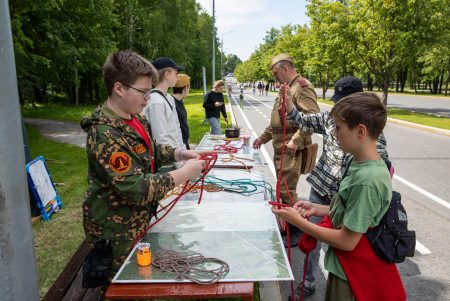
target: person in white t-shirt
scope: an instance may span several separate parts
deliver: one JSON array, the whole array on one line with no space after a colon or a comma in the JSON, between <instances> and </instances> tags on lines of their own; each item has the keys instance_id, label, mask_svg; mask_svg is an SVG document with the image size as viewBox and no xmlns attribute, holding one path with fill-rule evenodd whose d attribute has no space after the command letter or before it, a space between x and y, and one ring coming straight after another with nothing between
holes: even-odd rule
<instances>
[{"instance_id":1,"label":"person in white t-shirt","mask_svg":"<svg viewBox=\"0 0 450 301\"><path fill-rule=\"evenodd\" d=\"M152 136L158 144L165 144L182 149L186 149L185 143L183 143L181 131L174 98L170 95L167 92L170 87L174 87L177 81L177 75L179 71L184 70L184 67L178 66L171 58L165 57L161 57L154 60L152 63L158 71L159 79L151 95L151 98L144 110L144 114L150 124Z\"/></svg>"}]
</instances>

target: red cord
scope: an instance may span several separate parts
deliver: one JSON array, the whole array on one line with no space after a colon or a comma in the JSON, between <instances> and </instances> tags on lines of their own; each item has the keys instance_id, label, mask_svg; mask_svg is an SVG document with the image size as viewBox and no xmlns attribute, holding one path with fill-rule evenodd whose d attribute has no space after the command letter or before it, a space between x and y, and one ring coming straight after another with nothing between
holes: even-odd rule
<instances>
[{"instance_id":1,"label":"red cord","mask_svg":"<svg viewBox=\"0 0 450 301\"><path fill-rule=\"evenodd\" d=\"M289 191L288 185L286 179L283 177L282 168L285 155L286 133L286 104L285 99L286 95L285 86L281 86L281 113L283 125L283 136L281 158L278 175L276 189L276 201L269 204L273 205L278 206L279 210L282 207L288 207L293 206L295 202L292 197ZM287 222L280 222L278 219L278 223L282 231L286 231L288 248L288 260L291 265L291 255L290 232L289 227ZM283 204L281 198L281 191L282 183L287 193L289 201L292 205ZM306 262L305 260L304 271L300 300L304 299L303 298L303 294L306 274ZM295 300L295 296L294 281L291 281L291 296L292 300Z\"/></svg>"},{"instance_id":2,"label":"red cord","mask_svg":"<svg viewBox=\"0 0 450 301\"><path fill-rule=\"evenodd\" d=\"M204 155L199 156L199 160L206 160L206 165L201 177L191 185L189 185L189 181L186 181L184 186L180 194L167 205L161 208L156 212L159 213L167 208L169 209L163 214L163 216L156 220L146 228L136 237L131 246L129 252L131 252L134 247L137 243L151 228L164 219L167 214L172 210L175 205L181 198L181 197L187 193L193 188L201 181L201 190L199 198L198 204L200 204L202 198L204 187L204 181L205 177L210 171L214 166L217 160L218 155L214 153L210 154Z\"/></svg>"},{"instance_id":3,"label":"red cord","mask_svg":"<svg viewBox=\"0 0 450 301\"><path fill-rule=\"evenodd\" d=\"M234 146L232 145L228 145L232 142L231 141L227 141L223 144L219 145L215 145L214 148L215 151L224 151L230 153L236 153L241 149L243 148L244 144L242 143L243 144L239 147Z\"/></svg>"}]
</instances>

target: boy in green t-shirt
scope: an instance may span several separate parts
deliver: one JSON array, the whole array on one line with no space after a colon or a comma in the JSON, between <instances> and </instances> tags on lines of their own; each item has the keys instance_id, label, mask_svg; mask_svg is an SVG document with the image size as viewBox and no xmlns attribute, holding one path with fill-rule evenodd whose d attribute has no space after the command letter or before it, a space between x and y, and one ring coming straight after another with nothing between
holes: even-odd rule
<instances>
[{"instance_id":1,"label":"boy in green t-shirt","mask_svg":"<svg viewBox=\"0 0 450 301\"><path fill-rule=\"evenodd\" d=\"M386 124L387 112L379 97L371 93L359 92L344 98L333 107L331 114L336 124L335 136L344 152L353 154L353 158L346 176L341 182L338 193L333 199L330 206L316 204L308 201L298 201L293 208L278 208L274 206L272 210L275 214L313 237L330 245L325 258L325 267L329 272L327 287L326 300L350 300L354 297L345 273L333 249L348 251L353 251L368 228L377 226L389 206L392 194L392 189L390 176L385 164L378 153L376 146L378 137ZM329 215L333 225L333 229L321 227L309 222L306 218L312 216L325 216ZM290 92L288 88L286 95L290 98Z\"/></svg>"}]
</instances>

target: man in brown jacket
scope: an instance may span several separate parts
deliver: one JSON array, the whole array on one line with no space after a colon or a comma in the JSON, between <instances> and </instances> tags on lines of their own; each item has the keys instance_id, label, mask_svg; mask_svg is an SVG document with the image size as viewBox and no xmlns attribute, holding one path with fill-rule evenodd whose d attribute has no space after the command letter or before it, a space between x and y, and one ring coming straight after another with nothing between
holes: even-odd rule
<instances>
[{"instance_id":1,"label":"man in brown jacket","mask_svg":"<svg viewBox=\"0 0 450 301\"><path fill-rule=\"evenodd\" d=\"M292 99L294 104L299 111L309 114L320 112L317 102L317 97L312 84L306 79L296 72L293 62L293 58L287 54L279 54L272 59L270 66L274 78L281 84L288 84L292 92ZM286 144L285 155L282 167L282 173L287 182L290 194L295 203L297 199L296 187L301 173L305 173L302 168L305 164L301 162L305 157L306 147L312 143L311 134L304 135L296 125L287 118L286 125ZM283 140L283 117L281 111L281 94L276 99L272 110L270 123L262 134L253 142L253 147L257 149L262 145L272 140L274 152L274 162L278 178L281 157ZM290 204L287 191L282 183L281 192L281 198L283 202Z\"/></svg>"}]
</instances>

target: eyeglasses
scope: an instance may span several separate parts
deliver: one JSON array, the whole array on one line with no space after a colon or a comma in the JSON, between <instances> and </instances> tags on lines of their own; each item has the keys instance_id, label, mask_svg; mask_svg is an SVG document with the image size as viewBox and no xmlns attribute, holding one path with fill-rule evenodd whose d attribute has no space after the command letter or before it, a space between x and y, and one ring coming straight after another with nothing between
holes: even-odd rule
<instances>
[{"instance_id":1,"label":"eyeglasses","mask_svg":"<svg viewBox=\"0 0 450 301\"><path fill-rule=\"evenodd\" d=\"M143 90L130 86L126 84L122 83L122 85L123 85L134 90L139 92L143 94L143 98L146 100L150 100L151 90Z\"/></svg>"}]
</instances>

